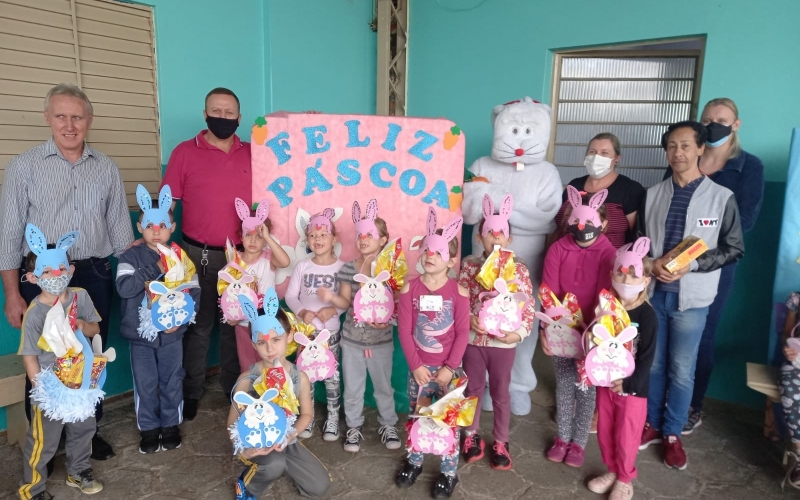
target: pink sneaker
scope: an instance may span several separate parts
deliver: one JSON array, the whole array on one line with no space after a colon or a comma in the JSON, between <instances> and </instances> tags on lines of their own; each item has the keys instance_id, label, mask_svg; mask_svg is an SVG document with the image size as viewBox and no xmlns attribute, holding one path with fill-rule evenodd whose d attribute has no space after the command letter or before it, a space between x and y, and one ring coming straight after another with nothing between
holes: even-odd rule
<instances>
[{"instance_id":1,"label":"pink sneaker","mask_svg":"<svg viewBox=\"0 0 800 500\"><path fill-rule=\"evenodd\" d=\"M565 442L558 437L556 437L553 446L547 451L546 456L548 460L559 463L564 461L567 454L567 450L568 446Z\"/></svg>"},{"instance_id":2,"label":"pink sneaker","mask_svg":"<svg viewBox=\"0 0 800 500\"><path fill-rule=\"evenodd\" d=\"M578 468L582 466L584 462L585 458L585 452L584 448L577 444L573 442L568 445L566 456L564 460L564 464L571 467Z\"/></svg>"}]
</instances>

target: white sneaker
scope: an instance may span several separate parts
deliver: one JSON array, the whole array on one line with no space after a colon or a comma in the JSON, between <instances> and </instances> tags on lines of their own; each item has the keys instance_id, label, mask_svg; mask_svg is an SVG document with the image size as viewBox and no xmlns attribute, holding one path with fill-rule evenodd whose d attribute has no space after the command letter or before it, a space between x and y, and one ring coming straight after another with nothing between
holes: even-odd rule
<instances>
[{"instance_id":1,"label":"white sneaker","mask_svg":"<svg viewBox=\"0 0 800 500\"><path fill-rule=\"evenodd\" d=\"M609 500L631 500L633 497L633 486L629 483L623 483L619 481L616 481L609 497Z\"/></svg>"},{"instance_id":2,"label":"white sneaker","mask_svg":"<svg viewBox=\"0 0 800 500\"><path fill-rule=\"evenodd\" d=\"M381 437L381 440L387 449L391 450L395 450L401 448L401 441L399 437L396 428L393 426L387 425L379 428L378 432Z\"/></svg>"},{"instance_id":3,"label":"white sneaker","mask_svg":"<svg viewBox=\"0 0 800 500\"><path fill-rule=\"evenodd\" d=\"M616 481L617 475L613 473L608 472L589 481L587 485L589 490L597 494L607 494L612 488Z\"/></svg>"},{"instance_id":4,"label":"white sneaker","mask_svg":"<svg viewBox=\"0 0 800 500\"><path fill-rule=\"evenodd\" d=\"M335 441L339 439L339 422L329 417L325 422L323 428L323 440L330 442Z\"/></svg>"},{"instance_id":5,"label":"white sneaker","mask_svg":"<svg viewBox=\"0 0 800 500\"><path fill-rule=\"evenodd\" d=\"M309 424L306 429L302 431L298 434L298 438L303 439L307 439L311 437L313 433L314 423L315 423L313 419L312 420Z\"/></svg>"}]
</instances>

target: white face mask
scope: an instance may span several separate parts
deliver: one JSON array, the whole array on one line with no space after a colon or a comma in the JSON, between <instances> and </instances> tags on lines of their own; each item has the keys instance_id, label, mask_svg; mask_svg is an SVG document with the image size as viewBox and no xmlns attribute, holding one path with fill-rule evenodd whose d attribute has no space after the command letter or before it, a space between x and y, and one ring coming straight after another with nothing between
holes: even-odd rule
<instances>
[{"instance_id":1,"label":"white face mask","mask_svg":"<svg viewBox=\"0 0 800 500\"><path fill-rule=\"evenodd\" d=\"M612 281L612 285L614 289L622 300L629 301L634 299L644 290L645 284L643 283L637 285L633 284L619 283L613 280Z\"/></svg>"},{"instance_id":2,"label":"white face mask","mask_svg":"<svg viewBox=\"0 0 800 500\"><path fill-rule=\"evenodd\" d=\"M597 179L603 178L611 172L612 159L597 155L590 155L585 157L584 166L586 167L589 174L592 178Z\"/></svg>"}]
</instances>

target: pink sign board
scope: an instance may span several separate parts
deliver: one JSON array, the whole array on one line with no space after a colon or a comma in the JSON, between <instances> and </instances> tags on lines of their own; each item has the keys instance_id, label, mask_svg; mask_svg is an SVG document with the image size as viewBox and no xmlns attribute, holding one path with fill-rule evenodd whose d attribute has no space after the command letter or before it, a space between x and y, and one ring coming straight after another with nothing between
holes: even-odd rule
<instances>
[{"instance_id":1,"label":"pink sign board","mask_svg":"<svg viewBox=\"0 0 800 500\"><path fill-rule=\"evenodd\" d=\"M439 119L354 115L334 115L278 112L257 119L252 132L253 201L268 201L273 235L287 251L292 262L289 268L277 271L276 285L283 294L296 261L314 256L306 249L305 228L310 217L328 207L335 210L334 222L338 236L337 253L343 261L356 259L354 224L350 215L354 200L364 207L373 197L378 201L378 216L386 220L391 239L400 237L409 263L409 279L418 275L419 246L425 233L428 207L436 209L439 228L461 214L461 188L463 183L465 140L463 133L451 121Z\"/></svg>"}]
</instances>

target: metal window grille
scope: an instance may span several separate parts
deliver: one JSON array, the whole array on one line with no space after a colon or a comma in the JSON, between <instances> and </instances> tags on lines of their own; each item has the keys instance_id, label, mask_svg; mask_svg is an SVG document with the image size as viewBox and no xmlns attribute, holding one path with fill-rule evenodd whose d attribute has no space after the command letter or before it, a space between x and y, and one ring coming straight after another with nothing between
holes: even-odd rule
<instances>
[{"instance_id":1,"label":"metal window grille","mask_svg":"<svg viewBox=\"0 0 800 500\"><path fill-rule=\"evenodd\" d=\"M616 170L648 187L660 181L668 164L660 144L662 134L671 123L690 119L696 115L699 53L655 54L651 51L638 51L623 55L611 54L591 55L559 55L556 60L553 105L555 121L550 153L551 161L557 166L564 184L587 173L583 165L587 145L593 136L602 132L610 132L618 137L622 146L622 159Z\"/></svg>"}]
</instances>

